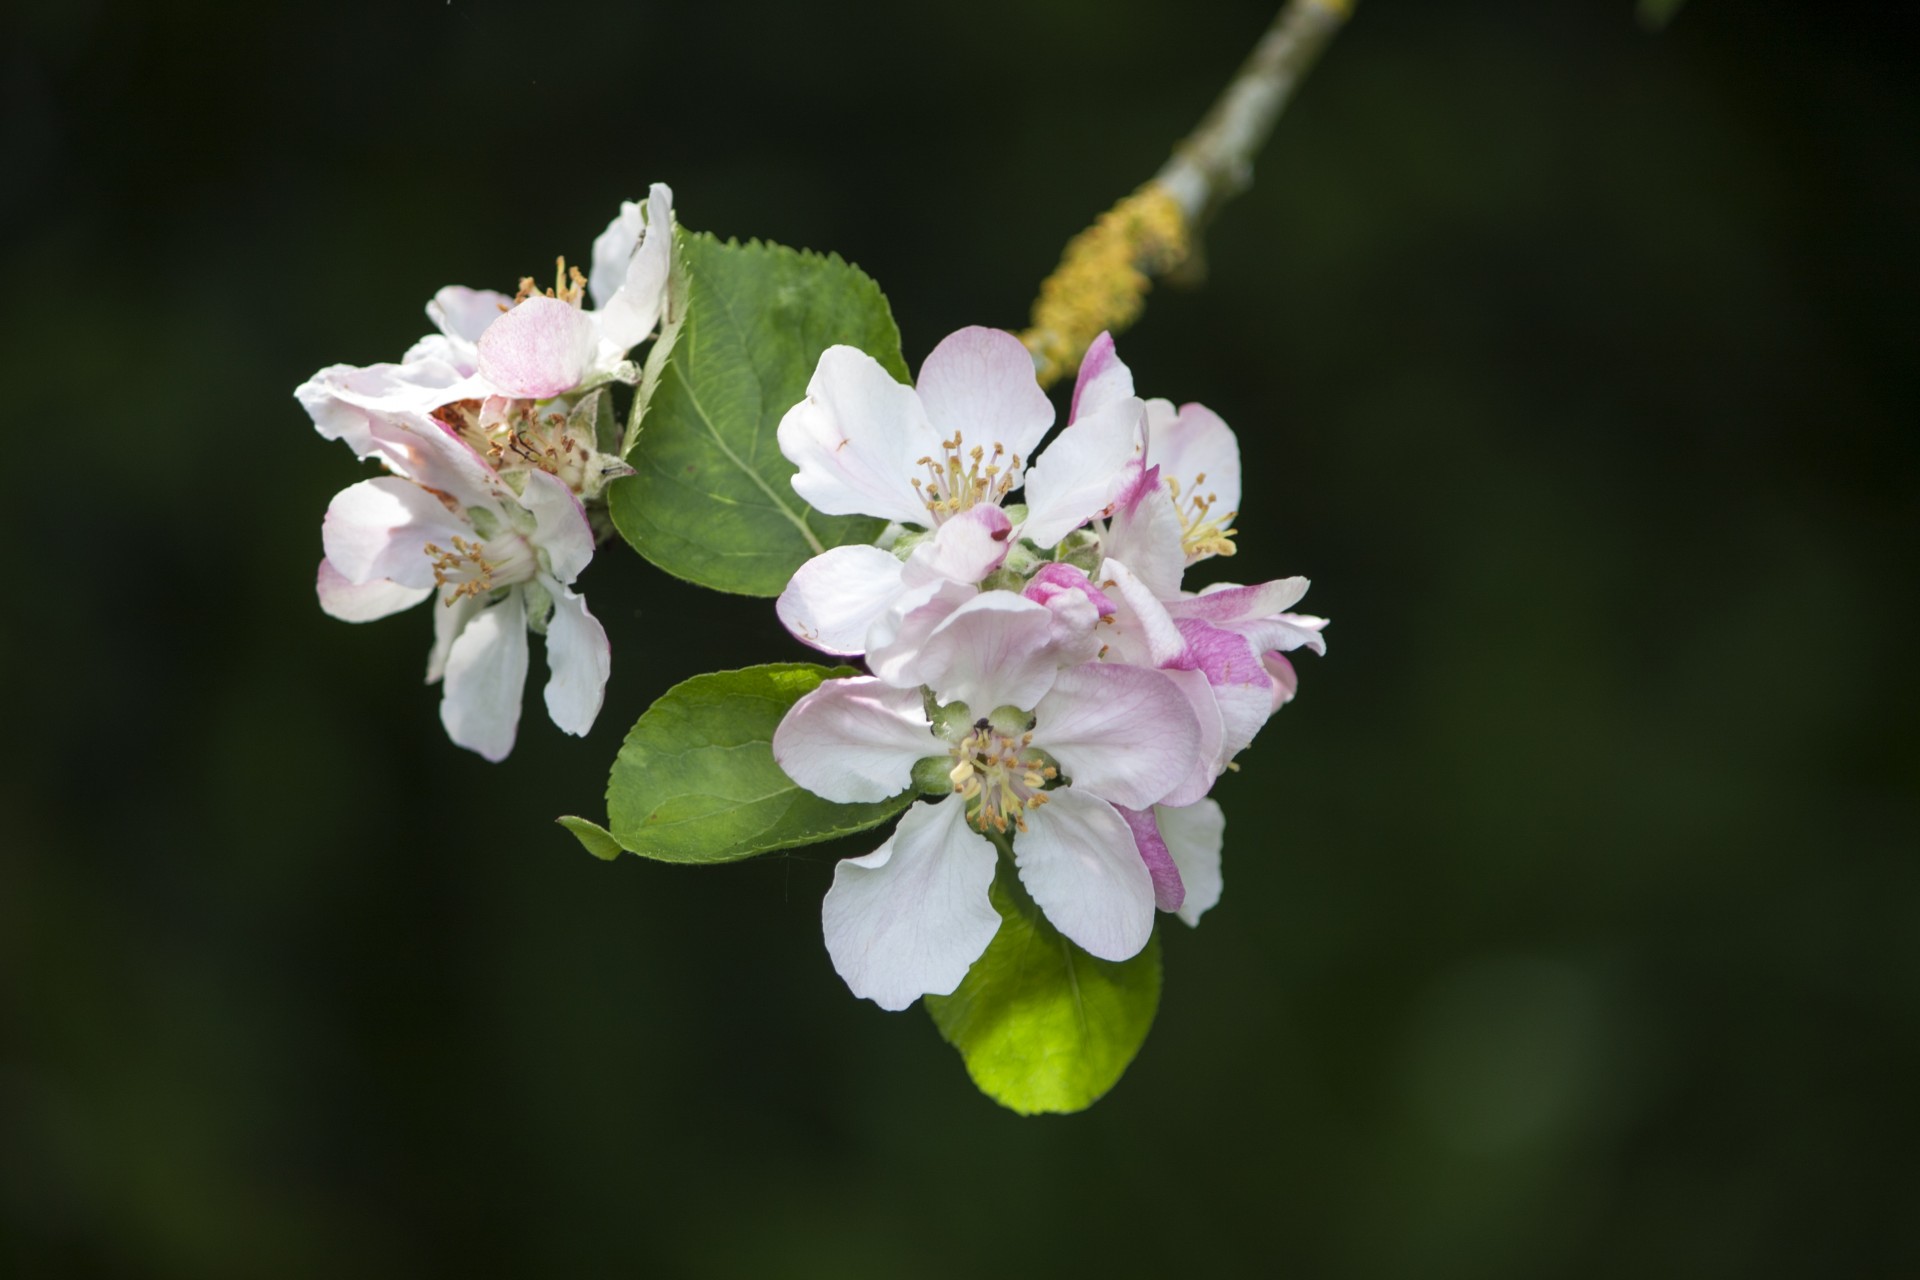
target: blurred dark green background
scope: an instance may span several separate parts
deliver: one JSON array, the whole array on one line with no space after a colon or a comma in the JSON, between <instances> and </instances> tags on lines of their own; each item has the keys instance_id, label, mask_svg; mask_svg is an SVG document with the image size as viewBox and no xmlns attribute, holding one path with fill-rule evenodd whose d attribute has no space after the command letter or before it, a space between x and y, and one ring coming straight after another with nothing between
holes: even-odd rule
<instances>
[{"instance_id":1,"label":"blurred dark green background","mask_svg":"<svg viewBox=\"0 0 1920 1280\"><path fill-rule=\"evenodd\" d=\"M320 513L362 471L311 430L290 391L321 364L397 358L441 283L501 286L588 246L619 200L670 180L686 225L841 251L889 289L912 362L963 323L1015 325L1068 235L1155 169L1267 23L1269 3L981 0L969 6L481 2L313 5L31 0L0 17L10 590L0 642L9 688L0 801L0 1271L29 1276L793 1275L1850 1276L1920 1274L1913 1097L1920 976L1915 662L1917 72L1911 10L1697 0L1659 37L1636 25L1629 1L1364 0L1209 239L1213 277L1197 292L1161 292L1121 347L1147 393L1207 402L1239 430L1250 474L1235 576L1312 575L1333 648L1219 793L1229 813L1226 899L1195 933L1171 924L1161 1018L1129 1076L1089 1114L1023 1122L982 1100L921 1012L889 1016L849 997L818 942L830 850L702 871L587 858L550 818L600 813L605 772L627 725L669 683L700 670L801 655L763 602L698 594L612 547L584 581L616 644L608 706L589 740L563 738L532 705L513 760L495 768L446 744L424 686L425 616L354 628L323 617L311 597Z\"/></svg>"}]
</instances>

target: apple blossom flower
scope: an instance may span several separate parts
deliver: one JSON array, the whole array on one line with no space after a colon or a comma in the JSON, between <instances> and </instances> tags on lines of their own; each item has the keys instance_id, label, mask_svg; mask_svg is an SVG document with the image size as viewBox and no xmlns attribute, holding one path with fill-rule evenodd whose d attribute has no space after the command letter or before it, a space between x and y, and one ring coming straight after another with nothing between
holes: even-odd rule
<instances>
[{"instance_id":1,"label":"apple blossom flower","mask_svg":"<svg viewBox=\"0 0 1920 1280\"><path fill-rule=\"evenodd\" d=\"M435 643L429 657L428 682L445 681L440 715L452 741L495 762L506 758L516 736L528 659L527 630L544 635L551 674L544 693L549 716L567 733L586 734L599 711L610 666L606 633L571 587L592 557L594 539L583 508L565 483L542 469L525 473L518 493L467 444L435 424L419 432L385 432L416 452L406 457L407 472L364 480L335 496L322 526L325 555L315 584L322 608L346 621L372 621L434 597Z\"/></svg>"},{"instance_id":2,"label":"apple blossom flower","mask_svg":"<svg viewBox=\"0 0 1920 1280\"><path fill-rule=\"evenodd\" d=\"M855 994L897 1011L924 994L950 994L992 939L1000 920L988 897L1000 841L1008 844L1021 881L1054 926L1093 956L1119 961L1138 953L1150 937L1156 898L1154 881L1123 811L1155 805L1187 777L1200 735L1188 699L1165 672L1093 662L1062 666L1052 643L1057 620L1046 604L1005 591L979 592L944 618L925 640L927 686L904 689L872 676L829 680L791 707L772 739L775 758L798 785L836 802L876 801L894 795L937 771L951 795L938 802L915 801L890 838L871 854L841 861L823 905L823 927L833 964Z\"/></svg>"},{"instance_id":3,"label":"apple blossom flower","mask_svg":"<svg viewBox=\"0 0 1920 1280\"><path fill-rule=\"evenodd\" d=\"M1149 867L1159 909L1176 913L1188 926L1197 926L1200 916L1217 904L1224 886L1220 869L1224 814L1218 803L1208 798L1186 806L1159 804L1144 810L1124 809L1120 811L1132 831L1144 863Z\"/></svg>"}]
</instances>

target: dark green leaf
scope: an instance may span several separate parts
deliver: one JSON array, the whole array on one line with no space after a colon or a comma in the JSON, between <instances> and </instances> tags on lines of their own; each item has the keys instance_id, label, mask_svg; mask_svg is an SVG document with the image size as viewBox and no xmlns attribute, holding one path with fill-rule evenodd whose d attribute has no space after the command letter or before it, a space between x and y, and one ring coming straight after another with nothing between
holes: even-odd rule
<instances>
[{"instance_id":1,"label":"dark green leaf","mask_svg":"<svg viewBox=\"0 0 1920 1280\"><path fill-rule=\"evenodd\" d=\"M682 234L678 245L687 283L686 307L661 368L650 367L644 418L628 459L637 472L609 487L609 506L617 529L643 556L672 574L717 590L760 596L777 596L803 561L836 544L873 541L885 523L863 517L828 517L813 511L791 490L792 467L778 450L775 431L785 412L801 400L823 350L844 343L866 351L903 382L906 378L897 332L884 296L871 278L843 260L761 243L721 243L709 235Z\"/></svg>"}]
</instances>

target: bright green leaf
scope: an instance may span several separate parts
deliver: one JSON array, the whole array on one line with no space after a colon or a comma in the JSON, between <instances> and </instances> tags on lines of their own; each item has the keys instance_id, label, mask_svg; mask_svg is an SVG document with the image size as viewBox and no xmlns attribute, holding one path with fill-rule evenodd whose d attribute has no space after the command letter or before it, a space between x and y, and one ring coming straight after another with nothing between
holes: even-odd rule
<instances>
[{"instance_id":1,"label":"bright green leaf","mask_svg":"<svg viewBox=\"0 0 1920 1280\"><path fill-rule=\"evenodd\" d=\"M875 804L834 804L800 788L780 769L771 752L772 735L790 706L830 676L853 674L847 667L831 671L813 664L772 664L697 676L671 688L635 722L612 767L608 790L610 838L629 851L658 860L683 863L726 863L776 849L806 845L872 827L902 811L913 798L911 791ZM579 827L567 824L586 843Z\"/></svg>"},{"instance_id":2,"label":"bright green leaf","mask_svg":"<svg viewBox=\"0 0 1920 1280\"><path fill-rule=\"evenodd\" d=\"M1075 1112L1090 1106L1116 1083L1141 1047L1157 1011L1162 978L1158 931L1139 955L1120 963L1098 960L1072 944L1046 921L1003 857L991 894L1003 923L988 948L952 996L923 998L943 1037L960 1051L974 1084L999 1103L1020 1114Z\"/></svg>"},{"instance_id":3,"label":"bright green leaf","mask_svg":"<svg viewBox=\"0 0 1920 1280\"><path fill-rule=\"evenodd\" d=\"M778 450L775 432L784 413L801 400L823 350L844 343L865 351L905 382L898 332L884 296L871 278L843 260L761 243L723 243L708 235L681 234L679 248L687 283L686 308L661 369L650 369L644 419L627 459L637 472L609 486L609 506L617 529L643 556L672 574L713 589L758 596L778 596L800 564L831 546L877 538L885 522L863 517L827 517L814 511L791 490L792 466Z\"/></svg>"},{"instance_id":4,"label":"bright green leaf","mask_svg":"<svg viewBox=\"0 0 1920 1280\"><path fill-rule=\"evenodd\" d=\"M589 853L604 860L613 860L622 850L621 845L610 833L596 823L576 816L568 815L556 819L557 823L572 833Z\"/></svg>"}]
</instances>

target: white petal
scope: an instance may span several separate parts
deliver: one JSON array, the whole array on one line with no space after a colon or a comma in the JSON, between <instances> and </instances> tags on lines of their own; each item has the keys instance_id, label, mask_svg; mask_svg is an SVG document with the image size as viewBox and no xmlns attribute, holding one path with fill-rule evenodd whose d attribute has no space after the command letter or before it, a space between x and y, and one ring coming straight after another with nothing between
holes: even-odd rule
<instances>
[{"instance_id":1,"label":"white petal","mask_svg":"<svg viewBox=\"0 0 1920 1280\"><path fill-rule=\"evenodd\" d=\"M903 584L902 592L872 624L867 635L866 660L869 670L886 682L904 688L917 688L927 682L922 669L922 652L928 637L955 611L978 594L974 587L937 578L915 585Z\"/></svg>"},{"instance_id":2,"label":"white petal","mask_svg":"<svg viewBox=\"0 0 1920 1280\"><path fill-rule=\"evenodd\" d=\"M531 296L495 321L479 339L479 373L501 393L519 398L544 399L570 391L586 379L599 345L599 332L595 320L577 307L554 297Z\"/></svg>"},{"instance_id":3,"label":"white petal","mask_svg":"<svg viewBox=\"0 0 1920 1280\"><path fill-rule=\"evenodd\" d=\"M425 684L431 685L443 679L452 645L470 620L480 611L484 603L480 598L470 594L456 596L451 604L437 597L430 608L434 621L435 640L429 655Z\"/></svg>"},{"instance_id":4,"label":"white petal","mask_svg":"<svg viewBox=\"0 0 1920 1280\"><path fill-rule=\"evenodd\" d=\"M628 265L646 225L642 203L635 201L623 201L617 214L594 240L588 282L589 293L596 308L604 308L608 300L625 282Z\"/></svg>"},{"instance_id":5,"label":"white petal","mask_svg":"<svg viewBox=\"0 0 1920 1280\"><path fill-rule=\"evenodd\" d=\"M776 614L789 631L804 643L833 655L856 655L865 652L869 629L901 593L902 562L890 553L866 544L835 547L801 565L776 602Z\"/></svg>"},{"instance_id":6,"label":"white petal","mask_svg":"<svg viewBox=\"0 0 1920 1280\"><path fill-rule=\"evenodd\" d=\"M470 345L476 343L491 324L512 307L512 297L495 291L473 289L460 286L447 286L437 292L426 308L429 317L442 334Z\"/></svg>"},{"instance_id":7,"label":"white petal","mask_svg":"<svg viewBox=\"0 0 1920 1280\"><path fill-rule=\"evenodd\" d=\"M1044 606L1006 590L980 593L959 607L928 635L913 671L921 683L933 689L943 704L959 699L982 716L1000 705L1031 708L1052 685L1059 666L1049 647L1054 614Z\"/></svg>"},{"instance_id":8,"label":"white petal","mask_svg":"<svg viewBox=\"0 0 1920 1280\"><path fill-rule=\"evenodd\" d=\"M781 453L799 469L791 482L796 493L826 515L863 514L910 523L928 523L928 511L911 484L924 473L918 459L940 454L939 441L914 390L898 383L871 357L851 346L833 346L824 351L808 386L808 397L788 410L776 430Z\"/></svg>"},{"instance_id":9,"label":"white petal","mask_svg":"<svg viewBox=\"0 0 1920 1280\"><path fill-rule=\"evenodd\" d=\"M377 420L399 417L418 427L424 425L425 416L439 406L466 397L474 388L454 364L432 357L401 364L381 364L364 367L337 365L321 370L294 391L323 437L344 440L360 458L376 452L369 433Z\"/></svg>"},{"instance_id":10,"label":"white petal","mask_svg":"<svg viewBox=\"0 0 1920 1280\"><path fill-rule=\"evenodd\" d=\"M596 291L601 341L621 355L651 333L661 317L671 265L672 229L671 191L663 184L654 184L645 206L646 226L636 249L631 251L622 268L619 286L601 302ZM594 276L601 276L601 242L595 241Z\"/></svg>"},{"instance_id":11,"label":"white petal","mask_svg":"<svg viewBox=\"0 0 1920 1280\"><path fill-rule=\"evenodd\" d=\"M1271 651L1289 651L1303 647L1322 655L1326 654L1326 641L1322 631L1329 624L1326 618L1294 613L1279 613L1239 627L1257 650L1263 653Z\"/></svg>"},{"instance_id":12,"label":"white petal","mask_svg":"<svg viewBox=\"0 0 1920 1280\"><path fill-rule=\"evenodd\" d=\"M547 624L546 649L550 675L543 698L553 723L567 733L582 737L590 730L601 707L610 670L610 646L604 628L589 612L583 597L550 578L542 581L555 605Z\"/></svg>"},{"instance_id":13,"label":"white petal","mask_svg":"<svg viewBox=\"0 0 1920 1280\"><path fill-rule=\"evenodd\" d=\"M1231 757L1226 750L1225 729L1221 707L1214 688L1203 672L1192 670L1168 670L1163 673L1181 690L1194 714L1199 733L1199 742L1186 778L1164 797L1162 803L1175 806L1193 803L1207 794Z\"/></svg>"},{"instance_id":14,"label":"white petal","mask_svg":"<svg viewBox=\"0 0 1920 1280\"><path fill-rule=\"evenodd\" d=\"M1101 545L1102 555L1124 564L1137 575L1153 595L1163 600L1177 597L1187 558L1182 542L1183 533L1173 502L1163 483L1156 480L1130 503L1124 503L1113 515Z\"/></svg>"},{"instance_id":15,"label":"white petal","mask_svg":"<svg viewBox=\"0 0 1920 1280\"><path fill-rule=\"evenodd\" d=\"M998 855L990 843L965 825L963 805L950 800L934 805L918 801L904 815L891 837L870 856L841 860L823 904L823 933L834 967L855 994L890 1010L902 1010L923 994L950 994L990 943L1001 923L989 895Z\"/></svg>"},{"instance_id":16,"label":"white petal","mask_svg":"<svg viewBox=\"0 0 1920 1280\"><path fill-rule=\"evenodd\" d=\"M1225 817L1218 803L1208 798L1183 807L1156 806L1154 812L1162 838L1179 872L1186 892L1178 914L1185 923L1194 927L1204 912L1216 905L1222 893L1221 855Z\"/></svg>"},{"instance_id":17,"label":"white petal","mask_svg":"<svg viewBox=\"0 0 1920 1280\"><path fill-rule=\"evenodd\" d=\"M1032 356L1019 339L1004 331L976 326L956 331L938 344L922 365L916 387L929 421L942 440L961 437L963 452L978 445L990 451L996 442L1025 463L1055 420L1052 405L1039 386Z\"/></svg>"},{"instance_id":18,"label":"white petal","mask_svg":"<svg viewBox=\"0 0 1920 1280\"><path fill-rule=\"evenodd\" d=\"M391 476L384 476L357 483L335 496L323 522L322 537L326 558L347 581L359 584L386 578L405 587L420 589L434 585L432 564L423 549L429 543L445 544L455 535L472 538L475 532L467 521L449 511L435 495L412 482Z\"/></svg>"},{"instance_id":19,"label":"white petal","mask_svg":"<svg viewBox=\"0 0 1920 1280\"><path fill-rule=\"evenodd\" d=\"M1134 382L1129 368L1119 360L1111 334L1103 331L1089 347L1081 363L1071 401L1069 422L1077 421L1083 412L1093 416L1116 402L1134 397Z\"/></svg>"},{"instance_id":20,"label":"white petal","mask_svg":"<svg viewBox=\"0 0 1920 1280\"><path fill-rule=\"evenodd\" d=\"M969 585L977 583L1002 566L1011 544L1011 522L1005 512L995 505L978 505L943 522L933 536L914 548L906 577L907 581L917 583L936 577Z\"/></svg>"},{"instance_id":21,"label":"white petal","mask_svg":"<svg viewBox=\"0 0 1920 1280\"><path fill-rule=\"evenodd\" d=\"M1128 464L1144 453L1144 408L1136 398L1112 403L1095 414L1085 414L1062 431L1026 472L1024 486L1029 513L1021 534L1042 547L1051 547L1074 528L1110 510L1131 481Z\"/></svg>"},{"instance_id":22,"label":"white petal","mask_svg":"<svg viewBox=\"0 0 1920 1280\"><path fill-rule=\"evenodd\" d=\"M1219 519L1239 510L1241 498L1241 465L1237 441L1231 429L1215 413L1198 403L1183 405L1172 422L1154 427L1149 461L1160 468L1163 479L1178 483L1182 507L1190 508L1196 492L1213 498L1210 516Z\"/></svg>"},{"instance_id":23,"label":"white petal","mask_svg":"<svg viewBox=\"0 0 1920 1280\"><path fill-rule=\"evenodd\" d=\"M1168 609L1152 590L1120 562L1108 558L1100 567L1101 580L1108 585L1114 618L1110 658L1136 666L1159 667L1177 659L1185 652L1187 645Z\"/></svg>"},{"instance_id":24,"label":"white petal","mask_svg":"<svg viewBox=\"0 0 1920 1280\"><path fill-rule=\"evenodd\" d=\"M1279 652L1263 653L1263 664L1273 682L1273 709L1276 711L1295 697L1298 689L1298 676L1292 662Z\"/></svg>"},{"instance_id":25,"label":"white petal","mask_svg":"<svg viewBox=\"0 0 1920 1280\"><path fill-rule=\"evenodd\" d=\"M913 767L917 760L946 753L944 744L932 734L919 689L897 689L871 676L828 680L790 707L774 734L771 747L776 761L795 783L819 796L838 803L874 802L899 794L911 784Z\"/></svg>"},{"instance_id":26,"label":"white petal","mask_svg":"<svg viewBox=\"0 0 1920 1280\"><path fill-rule=\"evenodd\" d=\"M564 584L571 585L591 560L594 549L592 529L581 503L564 482L548 472L534 470L527 473L527 483L519 501L535 518L536 526L531 538L533 544L547 553L553 576Z\"/></svg>"},{"instance_id":27,"label":"white petal","mask_svg":"<svg viewBox=\"0 0 1920 1280\"><path fill-rule=\"evenodd\" d=\"M496 763L508 756L515 741L528 665L528 648L523 595L518 589L476 615L460 632L451 647L447 661L440 717L452 741Z\"/></svg>"},{"instance_id":28,"label":"white petal","mask_svg":"<svg viewBox=\"0 0 1920 1280\"><path fill-rule=\"evenodd\" d=\"M1197 595L1169 601L1169 611L1177 618L1198 618L1220 625L1257 620L1290 608L1306 594L1310 584L1308 578L1297 576L1248 586L1217 584L1210 586Z\"/></svg>"},{"instance_id":29,"label":"white petal","mask_svg":"<svg viewBox=\"0 0 1920 1280\"><path fill-rule=\"evenodd\" d=\"M354 584L324 559L320 562L316 583L317 596L322 609L332 617L349 622L363 622L388 616L417 604L431 594L431 587L404 587L385 578Z\"/></svg>"},{"instance_id":30,"label":"white petal","mask_svg":"<svg viewBox=\"0 0 1920 1280\"><path fill-rule=\"evenodd\" d=\"M1070 786L1047 793L1049 802L1027 814L1027 829L1016 835L1013 848L1021 881L1055 928L1093 956L1112 961L1122 961L1140 952L1151 936L1156 896L1151 875L1137 848L1131 829L1112 804Z\"/></svg>"},{"instance_id":31,"label":"white petal","mask_svg":"<svg viewBox=\"0 0 1920 1280\"><path fill-rule=\"evenodd\" d=\"M1160 800L1184 780L1201 745L1200 732L1187 699L1176 684L1161 672L1111 664L1086 664L1060 672L1047 696L1035 707L1034 744L1056 758L1074 787L1130 808L1141 809Z\"/></svg>"}]
</instances>

